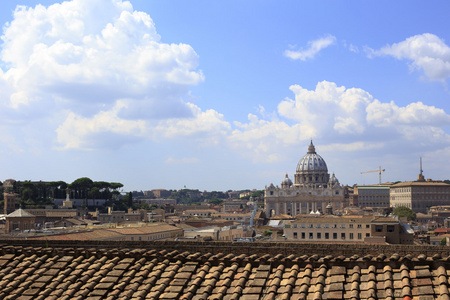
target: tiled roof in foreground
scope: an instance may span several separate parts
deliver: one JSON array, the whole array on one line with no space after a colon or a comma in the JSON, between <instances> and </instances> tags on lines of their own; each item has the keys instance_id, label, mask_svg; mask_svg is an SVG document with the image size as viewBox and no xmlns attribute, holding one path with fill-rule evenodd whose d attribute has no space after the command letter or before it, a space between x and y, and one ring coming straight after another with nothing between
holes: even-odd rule
<instances>
[{"instance_id":1,"label":"tiled roof in foreground","mask_svg":"<svg viewBox=\"0 0 450 300\"><path fill-rule=\"evenodd\" d=\"M450 257L441 257L440 253L429 256L420 253L416 256L393 254L388 256L381 254L374 256L368 255L334 256L330 255L322 256L311 254L288 255L258 255L188 252L147 249L122 250L116 249L59 248L25 247L0 245L0 299L86 299L90 300L103 299L277 299L450 299L448 289L450 270Z\"/></svg>"}]
</instances>

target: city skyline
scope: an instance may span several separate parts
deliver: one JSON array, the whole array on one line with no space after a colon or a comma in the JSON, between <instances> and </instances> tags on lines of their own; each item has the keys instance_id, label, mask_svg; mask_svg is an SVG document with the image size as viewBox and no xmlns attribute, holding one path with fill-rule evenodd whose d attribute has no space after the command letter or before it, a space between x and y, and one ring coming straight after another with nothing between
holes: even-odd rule
<instances>
[{"instance_id":1,"label":"city skyline","mask_svg":"<svg viewBox=\"0 0 450 300\"><path fill-rule=\"evenodd\" d=\"M419 1L336 1L332 2L264 1L144 1L97 0L49 1L14 0L2 4L0 19L2 26L0 53L0 180L63 180L69 183L80 177L88 177L95 181L122 182L125 190L175 189L188 188L211 191L262 189L271 183L279 185L287 173L292 180L297 164L306 153L311 139L327 164L329 173L335 173L341 184L378 184L378 173L360 173L383 168L382 182L416 180L422 157L424 177L439 180L450 179L450 92L448 86L450 75L450 39L448 14L450 3L436 0L433 5Z\"/></svg>"}]
</instances>

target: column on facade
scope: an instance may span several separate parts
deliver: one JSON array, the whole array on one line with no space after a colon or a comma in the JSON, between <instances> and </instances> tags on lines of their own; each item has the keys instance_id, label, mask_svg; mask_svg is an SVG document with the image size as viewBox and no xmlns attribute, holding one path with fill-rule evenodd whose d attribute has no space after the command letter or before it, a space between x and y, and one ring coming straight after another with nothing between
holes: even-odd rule
<instances>
[{"instance_id":1,"label":"column on facade","mask_svg":"<svg viewBox=\"0 0 450 300\"><path fill-rule=\"evenodd\" d=\"M287 202L284 202L284 214L288 214L287 209Z\"/></svg>"},{"instance_id":2,"label":"column on facade","mask_svg":"<svg viewBox=\"0 0 450 300\"><path fill-rule=\"evenodd\" d=\"M309 206L309 202L306 202L306 207L307 205L306 209L307 209L306 213L309 213L310 211Z\"/></svg>"}]
</instances>

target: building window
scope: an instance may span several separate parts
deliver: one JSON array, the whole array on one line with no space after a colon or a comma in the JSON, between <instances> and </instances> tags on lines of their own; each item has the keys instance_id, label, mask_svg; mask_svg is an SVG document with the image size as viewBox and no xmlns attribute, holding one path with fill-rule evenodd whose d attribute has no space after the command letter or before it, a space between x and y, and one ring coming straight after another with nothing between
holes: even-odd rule
<instances>
[{"instance_id":1,"label":"building window","mask_svg":"<svg viewBox=\"0 0 450 300\"><path fill-rule=\"evenodd\" d=\"M313 234L311 231L309 234L309 239L313 239Z\"/></svg>"},{"instance_id":2,"label":"building window","mask_svg":"<svg viewBox=\"0 0 450 300\"><path fill-rule=\"evenodd\" d=\"M353 229L351 228L353 228L353 224L349 224L349 228Z\"/></svg>"},{"instance_id":3,"label":"building window","mask_svg":"<svg viewBox=\"0 0 450 300\"><path fill-rule=\"evenodd\" d=\"M366 233L366 237L370 237L370 233Z\"/></svg>"},{"instance_id":4,"label":"building window","mask_svg":"<svg viewBox=\"0 0 450 300\"><path fill-rule=\"evenodd\" d=\"M298 236L297 232L294 232L293 234L293 238L296 239L298 238Z\"/></svg>"},{"instance_id":5,"label":"building window","mask_svg":"<svg viewBox=\"0 0 450 300\"><path fill-rule=\"evenodd\" d=\"M342 224L340 228L345 228L345 224Z\"/></svg>"},{"instance_id":6,"label":"building window","mask_svg":"<svg viewBox=\"0 0 450 300\"><path fill-rule=\"evenodd\" d=\"M329 233L325 233L325 239L329 239Z\"/></svg>"},{"instance_id":7,"label":"building window","mask_svg":"<svg viewBox=\"0 0 450 300\"><path fill-rule=\"evenodd\" d=\"M353 240L354 238L354 234L352 233L349 234L349 239Z\"/></svg>"},{"instance_id":8,"label":"building window","mask_svg":"<svg viewBox=\"0 0 450 300\"><path fill-rule=\"evenodd\" d=\"M383 232L383 225L376 225L375 227L375 231L378 232Z\"/></svg>"},{"instance_id":9,"label":"building window","mask_svg":"<svg viewBox=\"0 0 450 300\"><path fill-rule=\"evenodd\" d=\"M360 233L358 233L358 239L361 240L362 238L362 234Z\"/></svg>"},{"instance_id":10,"label":"building window","mask_svg":"<svg viewBox=\"0 0 450 300\"><path fill-rule=\"evenodd\" d=\"M341 239L345 240L346 236L346 234L345 233L341 233Z\"/></svg>"},{"instance_id":11,"label":"building window","mask_svg":"<svg viewBox=\"0 0 450 300\"><path fill-rule=\"evenodd\" d=\"M333 233L333 239L337 239L337 233Z\"/></svg>"},{"instance_id":12,"label":"building window","mask_svg":"<svg viewBox=\"0 0 450 300\"><path fill-rule=\"evenodd\" d=\"M393 225L387 225L387 232L394 232L395 230L395 226Z\"/></svg>"},{"instance_id":13,"label":"building window","mask_svg":"<svg viewBox=\"0 0 450 300\"><path fill-rule=\"evenodd\" d=\"M321 239L321 233L319 233L321 232L317 233L317 239Z\"/></svg>"},{"instance_id":14,"label":"building window","mask_svg":"<svg viewBox=\"0 0 450 300\"><path fill-rule=\"evenodd\" d=\"M362 226L363 225L359 224L358 223L357 228L362 228Z\"/></svg>"},{"instance_id":15,"label":"building window","mask_svg":"<svg viewBox=\"0 0 450 300\"><path fill-rule=\"evenodd\" d=\"M309 228L313 228L313 224L309 224Z\"/></svg>"},{"instance_id":16,"label":"building window","mask_svg":"<svg viewBox=\"0 0 450 300\"><path fill-rule=\"evenodd\" d=\"M304 239L305 239L305 232L302 232L301 234L301 238Z\"/></svg>"},{"instance_id":17,"label":"building window","mask_svg":"<svg viewBox=\"0 0 450 300\"><path fill-rule=\"evenodd\" d=\"M366 229L369 229L370 227L370 225L368 224L366 224Z\"/></svg>"}]
</instances>

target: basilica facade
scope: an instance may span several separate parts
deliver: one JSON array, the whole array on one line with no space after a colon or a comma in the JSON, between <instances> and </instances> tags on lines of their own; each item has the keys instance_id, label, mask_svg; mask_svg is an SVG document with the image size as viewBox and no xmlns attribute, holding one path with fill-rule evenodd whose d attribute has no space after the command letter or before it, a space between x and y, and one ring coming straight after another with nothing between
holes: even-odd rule
<instances>
[{"instance_id":1,"label":"basilica facade","mask_svg":"<svg viewBox=\"0 0 450 300\"><path fill-rule=\"evenodd\" d=\"M287 174L285 178L281 181L281 186L275 186L271 184L265 187L265 211L267 216L271 217L282 214L294 216L299 214L324 213L326 209L331 210L343 209L345 200L344 189L333 173L331 177L324 159L316 153L315 148L311 140L307 154L300 159L294 177L294 184Z\"/></svg>"}]
</instances>

